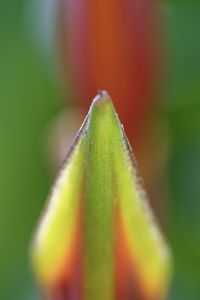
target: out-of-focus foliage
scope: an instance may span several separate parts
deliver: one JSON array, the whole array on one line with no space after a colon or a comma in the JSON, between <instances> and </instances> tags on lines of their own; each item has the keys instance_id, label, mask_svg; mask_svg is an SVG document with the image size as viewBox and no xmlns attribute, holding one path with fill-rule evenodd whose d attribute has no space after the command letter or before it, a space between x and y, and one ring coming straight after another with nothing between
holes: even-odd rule
<instances>
[{"instance_id":1,"label":"out-of-focus foliage","mask_svg":"<svg viewBox=\"0 0 200 300\"><path fill-rule=\"evenodd\" d=\"M200 187L199 183L200 173L200 73L200 41L199 37L200 25L200 1L171 1L167 8L167 27L169 38L169 75L168 90L164 105L165 113L168 120L171 137L171 157L169 162L168 175L170 186L170 221L169 219L170 227L169 236L175 256L175 277L170 298L174 300L179 299L189 299L196 300L200 298L200 271L199 267L200 261L200 236L199 232L200 224Z\"/></svg>"},{"instance_id":2,"label":"out-of-focus foliage","mask_svg":"<svg viewBox=\"0 0 200 300\"><path fill-rule=\"evenodd\" d=\"M44 163L43 148L43 139L46 126L59 109L59 94L57 84L50 69L42 59L35 48L25 19L27 1L21 0L6 1L2 0L0 6L0 134L1 138L0 151L0 292L0 299L8 300L39 299L28 268L27 252L31 233L44 200L48 192L51 181ZM199 183L200 173L200 63L199 55L200 51L200 1L184 0L165 0L162 6L167 16L166 20L167 46L169 50L169 58L166 63L169 69L169 76L165 96L163 100L163 112L168 121L171 137L171 151L168 172L168 177L170 185L169 215L169 224L168 237L172 245L175 258L175 276L169 300L198 300L200 296L200 237L199 233L200 223L200 187Z\"/></svg>"},{"instance_id":3,"label":"out-of-focus foliage","mask_svg":"<svg viewBox=\"0 0 200 300\"><path fill-rule=\"evenodd\" d=\"M1 1L0 6L0 135L1 139L0 144L0 262L0 299L9 300L38 299L32 287L31 273L28 269L28 247L32 231L43 201L49 188L50 180L48 173L44 166L43 147L42 141L46 125L58 109L57 92L56 84L47 67L39 58L33 46L30 35L26 29L25 18L26 9L24 1L15 0L11 2L7 1Z\"/></svg>"}]
</instances>

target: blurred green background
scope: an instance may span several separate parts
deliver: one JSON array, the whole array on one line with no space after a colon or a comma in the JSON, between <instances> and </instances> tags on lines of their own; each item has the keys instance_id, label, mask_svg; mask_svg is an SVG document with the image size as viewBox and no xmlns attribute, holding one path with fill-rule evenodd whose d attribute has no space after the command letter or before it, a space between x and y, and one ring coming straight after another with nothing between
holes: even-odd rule
<instances>
[{"instance_id":1,"label":"blurred green background","mask_svg":"<svg viewBox=\"0 0 200 300\"><path fill-rule=\"evenodd\" d=\"M39 37L35 38L36 33L33 28L33 24L39 24L39 14L35 14L34 7L24 0L17 0L9 1L1 0L0 5L0 136L1 140L0 149L0 299L7 300L40 299L31 274L28 259L28 249L33 229L53 179L53 175L49 171L45 160L44 141L45 132L49 123L62 108L61 101L62 91L58 82L55 60L52 55L51 42L46 31L47 37L46 41ZM166 92L163 101L163 113L168 122L171 138L171 150L167 173L170 189L168 238L172 246L175 260L174 277L169 300L200 300L200 167L200 30L200 1L163 1L163 7L166 17L166 32L169 58L167 62L169 75ZM37 46L41 39L41 48Z\"/></svg>"}]
</instances>

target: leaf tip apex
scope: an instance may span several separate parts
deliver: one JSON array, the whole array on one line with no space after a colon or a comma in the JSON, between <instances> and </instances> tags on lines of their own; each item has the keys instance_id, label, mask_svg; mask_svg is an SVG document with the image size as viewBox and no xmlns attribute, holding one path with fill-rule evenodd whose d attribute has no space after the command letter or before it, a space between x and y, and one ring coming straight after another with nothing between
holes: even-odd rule
<instances>
[{"instance_id":1,"label":"leaf tip apex","mask_svg":"<svg viewBox=\"0 0 200 300\"><path fill-rule=\"evenodd\" d=\"M112 102L111 99L111 98L108 93L107 91L103 90L99 90L98 89L97 94L93 101L92 106L102 107L103 105L107 103Z\"/></svg>"}]
</instances>

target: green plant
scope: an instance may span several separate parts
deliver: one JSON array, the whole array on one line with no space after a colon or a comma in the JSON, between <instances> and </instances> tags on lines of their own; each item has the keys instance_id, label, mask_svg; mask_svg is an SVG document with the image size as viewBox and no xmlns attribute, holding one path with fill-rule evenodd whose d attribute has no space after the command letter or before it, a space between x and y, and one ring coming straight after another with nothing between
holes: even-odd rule
<instances>
[{"instance_id":1,"label":"green plant","mask_svg":"<svg viewBox=\"0 0 200 300\"><path fill-rule=\"evenodd\" d=\"M92 104L88 114L69 151L67 157L50 196L49 202L45 210L34 239L32 250L32 260L36 275L43 290L46 295L51 295L51 299L73 299L73 294L79 299L95 300L130 299L162 299L166 293L169 280L171 261L170 252L164 241L148 203L145 193L137 173L136 166L132 150L108 94L102 91L97 95Z\"/></svg>"}]
</instances>

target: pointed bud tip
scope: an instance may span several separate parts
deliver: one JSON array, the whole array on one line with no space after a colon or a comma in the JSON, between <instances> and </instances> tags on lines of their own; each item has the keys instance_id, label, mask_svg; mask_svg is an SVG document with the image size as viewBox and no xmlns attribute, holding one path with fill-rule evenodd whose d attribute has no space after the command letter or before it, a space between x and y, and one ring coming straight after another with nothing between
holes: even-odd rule
<instances>
[{"instance_id":1,"label":"pointed bud tip","mask_svg":"<svg viewBox=\"0 0 200 300\"><path fill-rule=\"evenodd\" d=\"M99 90L98 89L97 94L93 101L92 106L99 107L105 106L104 105L104 104L112 102L111 99L111 97L109 95L107 91L103 90Z\"/></svg>"}]
</instances>

